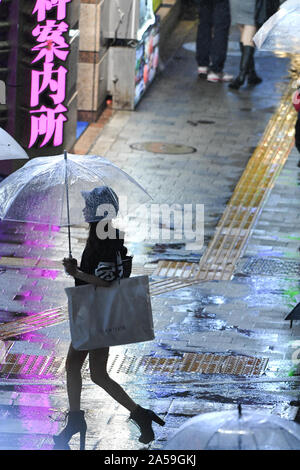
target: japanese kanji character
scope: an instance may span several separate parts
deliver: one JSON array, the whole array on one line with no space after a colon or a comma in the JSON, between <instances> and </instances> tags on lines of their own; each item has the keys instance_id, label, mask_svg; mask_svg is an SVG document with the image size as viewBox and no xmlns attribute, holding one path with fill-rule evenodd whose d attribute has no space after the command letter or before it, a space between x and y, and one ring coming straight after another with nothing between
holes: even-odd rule
<instances>
[{"instance_id":1,"label":"japanese kanji character","mask_svg":"<svg viewBox=\"0 0 300 470\"><path fill-rule=\"evenodd\" d=\"M40 22L45 20L46 18L46 12L49 11L54 8L57 7L57 19L60 20L65 18L66 16L66 4L72 1L70 0L36 0L35 6L32 13L34 14L37 13L37 21Z\"/></svg>"},{"instance_id":2,"label":"japanese kanji character","mask_svg":"<svg viewBox=\"0 0 300 470\"><path fill-rule=\"evenodd\" d=\"M32 35L36 37L38 42L46 42L47 40L51 40L57 44L63 47L68 47L68 43L66 43L64 37L61 35L69 30L69 25L63 21L57 22L54 20L46 20L46 24L42 25L38 24L32 31Z\"/></svg>"},{"instance_id":3,"label":"japanese kanji character","mask_svg":"<svg viewBox=\"0 0 300 470\"><path fill-rule=\"evenodd\" d=\"M48 86L52 92L57 92L54 94L49 94L53 101L56 105L61 103L65 100L66 81L67 69L61 65L57 70L53 70L54 64L52 63L44 63L43 71L33 70L31 76L31 107L38 106L39 102L39 96ZM56 79L54 78L56 75Z\"/></svg>"},{"instance_id":4,"label":"japanese kanji character","mask_svg":"<svg viewBox=\"0 0 300 470\"><path fill-rule=\"evenodd\" d=\"M30 111L31 114L38 113L42 113L41 116L31 116L31 133L30 137L29 148L33 146L37 140L39 136L45 135L44 139L40 146L41 147L45 146L53 137L53 146L60 146L63 142L63 128L64 122L68 120L63 113L67 111L67 108L61 104L58 104L55 109L48 108L43 106L38 110L34 110Z\"/></svg>"},{"instance_id":5,"label":"japanese kanji character","mask_svg":"<svg viewBox=\"0 0 300 470\"><path fill-rule=\"evenodd\" d=\"M68 31L69 27L65 22L56 23L56 20L47 20L45 25L38 25L32 30L32 35L36 37L38 44L31 49L33 51L39 51L39 53L36 57L32 62L33 63L37 62L44 57L46 62L53 62L55 56L64 61L65 61L69 51L63 50L69 47L68 43L65 40L62 34Z\"/></svg>"}]
</instances>

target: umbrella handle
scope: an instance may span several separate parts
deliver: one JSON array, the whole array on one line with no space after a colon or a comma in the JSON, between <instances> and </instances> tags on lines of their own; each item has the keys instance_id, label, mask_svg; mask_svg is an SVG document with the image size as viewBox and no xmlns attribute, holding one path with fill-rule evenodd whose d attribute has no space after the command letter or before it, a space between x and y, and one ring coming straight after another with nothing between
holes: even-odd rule
<instances>
[{"instance_id":1,"label":"umbrella handle","mask_svg":"<svg viewBox=\"0 0 300 470\"><path fill-rule=\"evenodd\" d=\"M71 244L71 240L70 225L68 225L68 236L69 252L69 258L72 259L72 253Z\"/></svg>"},{"instance_id":2,"label":"umbrella handle","mask_svg":"<svg viewBox=\"0 0 300 470\"><path fill-rule=\"evenodd\" d=\"M69 254L69 258L72 258L71 239L70 224L70 218L69 199L69 192L68 183L67 164L67 152L68 151L64 150L65 170L65 180L66 194L67 210L68 230L68 234Z\"/></svg>"}]
</instances>

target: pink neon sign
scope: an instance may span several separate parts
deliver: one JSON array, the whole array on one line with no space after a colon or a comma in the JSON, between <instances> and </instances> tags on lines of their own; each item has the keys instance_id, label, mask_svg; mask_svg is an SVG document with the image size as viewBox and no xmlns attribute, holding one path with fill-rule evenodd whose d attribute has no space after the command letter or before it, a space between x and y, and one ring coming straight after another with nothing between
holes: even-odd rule
<instances>
[{"instance_id":1,"label":"pink neon sign","mask_svg":"<svg viewBox=\"0 0 300 470\"><path fill-rule=\"evenodd\" d=\"M56 69L54 61L66 62L69 52L69 45L66 41L64 36L69 30L69 26L65 21L67 4L72 0L36 0L32 15L36 15L37 19L37 24L31 32L36 44L31 50L36 53L34 58L31 63L37 65L38 69L33 68L31 72L31 90L30 101L31 127L29 149L34 145L40 136L45 136L40 146L41 148L52 140L54 146L58 146L62 144L63 140L63 129L64 123L67 119L64 113L68 110L64 104L66 92L66 80L68 69L60 64ZM40 104L40 97L45 91L49 91L48 95L53 102L53 107L45 106ZM47 13L56 11L56 19L47 19ZM40 66L42 63L42 71Z\"/></svg>"}]
</instances>

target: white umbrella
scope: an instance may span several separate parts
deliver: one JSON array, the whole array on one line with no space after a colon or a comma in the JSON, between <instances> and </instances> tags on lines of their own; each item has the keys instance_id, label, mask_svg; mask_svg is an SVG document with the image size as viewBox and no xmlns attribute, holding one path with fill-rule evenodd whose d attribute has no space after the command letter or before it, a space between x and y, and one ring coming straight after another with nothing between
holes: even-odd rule
<instances>
[{"instance_id":1,"label":"white umbrella","mask_svg":"<svg viewBox=\"0 0 300 470\"><path fill-rule=\"evenodd\" d=\"M259 50L293 53L300 53L300 0L288 0L282 4L279 10L264 23L262 27L258 30L253 39L256 46Z\"/></svg>"},{"instance_id":2,"label":"white umbrella","mask_svg":"<svg viewBox=\"0 0 300 470\"><path fill-rule=\"evenodd\" d=\"M0 160L24 159L28 159L29 157L25 151L11 135L4 130L5 129L0 128Z\"/></svg>"},{"instance_id":3,"label":"white umbrella","mask_svg":"<svg viewBox=\"0 0 300 470\"><path fill-rule=\"evenodd\" d=\"M300 425L294 422L279 417L274 415L268 415L251 411L245 411L238 410L207 413L200 415L188 420L170 439L164 448L166 450L300 450Z\"/></svg>"},{"instance_id":4,"label":"white umbrella","mask_svg":"<svg viewBox=\"0 0 300 470\"><path fill-rule=\"evenodd\" d=\"M129 175L105 158L94 155L74 155L65 153L61 155L34 158L28 162L21 168L10 175L0 184L0 219L14 221L38 223L57 226L67 226L69 238L69 254L71 258L71 247L70 226L74 224L81 224L85 222L83 210L85 206L85 201L82 193L87 193L98 187L109 187L111 195L110 200L118 199L117 203L119 207L118 216L124 217L141 205L151 200L151 196ZM100 205L94 215L96 221L102 216L101 211L108 210Z\"/></svg>"}]
</instances>

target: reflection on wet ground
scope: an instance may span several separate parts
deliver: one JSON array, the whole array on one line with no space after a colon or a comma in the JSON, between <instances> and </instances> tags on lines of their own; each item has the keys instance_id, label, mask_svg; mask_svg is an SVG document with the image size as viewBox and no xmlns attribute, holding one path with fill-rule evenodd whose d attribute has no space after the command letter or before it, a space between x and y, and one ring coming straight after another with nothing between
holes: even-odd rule
<instances>
[{"instance_id":1,"label":"reflection on wet ground","mask_svg":"<svg viewBox=\"0 0 300 470\"><path fill-rule=\"evenodd\" d=\"M157 359L174 357L182 360L188 354L204 352L222 353L224 357L243 354L245 358L254 357L269 358L268 366L260 377L270 379L286 376L291 365L282 351L283 346L279 336L283 336L282 313L293 292L297 291L297 280L262 276L237 276L233 282L214 282L164 295L153 300L153 307L157 333L155 343L119 349L119 361L124 362L122 367L115 362L115 368L111 368L112 377L116 377L139 402L148 404L164 415L168 422L167 429L158 430L158 438L151 448L163 447L166 438L189 417L206 411L230 409L240 402L245 407L252 407L290 418L289 401L299 396L296 382L255 382L254 378L232 374L191 372L162 373L160 367L148 368L148 373L143 366L133 374L125 373L126 367L124 356L128 355L132 366L134 355L138 361L143 357ZM57 335L58 327L50 326L45 329L24 334L10 339L14 346L14 356L19 358L23 368L21 374L7 369L2 376L0 383L0 411L6 423L0 431L1 441L6 448L52 449L51 435L57 432L63 424L63 414L60 410L66 409L63 355L51 358L51 351L59 352L58 342L63 343L67 341ZM88 410L88 417L91 430L89 441L90 448L115 448L119 424L126 429L122 446L134 439L135 431L126 422L126 413L118 407L110 408L110 414L104 413L100 403L107 403L105 395L90 382L87 369L85 377L84 402ZM9 313L12 317L33 315L26 307L26 295L14 301L26 308ZM39 280L45 278L43 270L31 272L27 270L26 283L29 273ZM58 362L52 378L47 372L51 359ZM19 276L15 269L8 273L10 283ZM242 343L237 347L237 339L254 341L253 347L248 343ZM15 368L16 364L7 350L7 357ZM25 279L20 279L20 289L25 285ZM75 436L72 445L76 448L78 442ZM100 431L100 424L105 426L106 432ZM91 412L93 401L97 413ZM276 332L270 330L269 321ZM10 440L13 431L14 441ZM50 278L55 282L56 276ZM115 359L114 353L110 361Z\"/></svg>"},{"instance_id":2,"label":"reflection on wet ground","mask_svg":"<svg viewBox=\"0 0 300 470\"><path fill-rule=\"evenodd\" d=\"M190 417L205 412L232 409L240 402L245 409L263 411L291 419L295 418L295 410L288 402L299 397L299 376L292 360L295 344L299 339L299 327L296 322L292 329L284 319L299 295L299 231L294 221L298 220L299 204L295 200L299 181L298 156L293 152L276 182L255 226L232 280L206 282L153 297L152 302L156 336L154 342L111 348L109 372L139 404L152 409L167 420L164 428L155 428L157 439L148 448L162 448L174 431ZM197 155L178 157L167 156L165 160L154 160L152 156L132 154L124 162L141 183L147 182L159 201L173 202L177 198L182 203L200 202L205 204L205 230L204 247L200 250L193 249L187 241L174 243L140 243L132 241L129 245L137 262L153 264L162 259L172 259L198 263L212 236L229 199L281 94L275 83L284 80L286 64L270 56L258 62L266 77L264 84L256 89L244 89L238 94L229 93L223 86L215 88L191 79L194 72L194 58L189 51L179 51L184 59L179 73L175 60L170 65L169 74L154 86L122 132L121 138L138 135L141 140L158 139L161 132L154 123L156 116L151 114L157 105L162 118L164 112L179 120L176 136L183 127L182 139L200 150ZM0 278L0 449L53 449L52 437L64 424L64 411L68 408L65 385L65 357L70 338L68 324L63 313L56 308L66 304L64 288L74 284L52 261L62 259L67 251L66 231L35 225L6 223L0 223L0 259L5 265ZM129 414L90 381L88 362L83 367L84 382L81 408L86 410L88 426L87 449L138 449L144 446L137 441L138 432L127 420ZM79 260L87 230L76 227L72 232L74 239L74 256ZM228 68L236 71L238 55L229 54ZM209 111L203 117L198 105L199 98ZM170 125L169 133L163 128L163 134L175 139ZM78 448L78 436L71 443L72 448ZM47 266L38 263L47 259ZM216 110L215 101L221 105ZM162 99L166 105L162 111Z\"/></svg>"}]
</instances>

